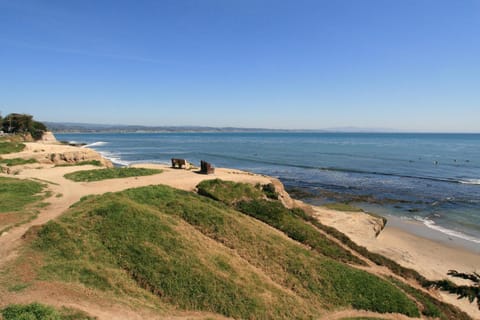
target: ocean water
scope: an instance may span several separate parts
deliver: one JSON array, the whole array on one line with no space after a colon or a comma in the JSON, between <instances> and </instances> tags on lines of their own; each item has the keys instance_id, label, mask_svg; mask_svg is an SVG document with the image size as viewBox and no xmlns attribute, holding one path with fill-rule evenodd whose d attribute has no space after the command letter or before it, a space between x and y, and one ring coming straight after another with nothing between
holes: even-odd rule
<instances>
[{"instance_id":1,"label":"ocean water","mask_svg":"<svg viewBox=\"0 0 480 320\"><path fill-rule=\"evenodd\" d=\"M378 134L356 133L139 133L117 134L56 134L59 140L87 143L89 147L98 151L118 165L126 165L140 162L169 163L171 157L184 158L195 164L204 159L218 167L230 167L278 177L294 195L303 197L305 201L315 204L349 201L369 211L421 222L427 227L480 245L480 134Z\"/></svg>"}]
</instances>

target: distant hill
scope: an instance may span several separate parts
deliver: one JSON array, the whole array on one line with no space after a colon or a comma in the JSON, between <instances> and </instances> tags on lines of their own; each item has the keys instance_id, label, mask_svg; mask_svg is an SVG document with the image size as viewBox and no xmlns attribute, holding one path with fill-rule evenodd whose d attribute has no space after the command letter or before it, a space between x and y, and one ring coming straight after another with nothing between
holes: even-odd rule
<instances>
[{"instance_id":1,"label":"distant hill","mask_svg":"<svg viewBox=\"0 0 480 320\"><path fill-rule=\"evenodd\" d=\"M85 133L92 132L90 133L101 132L137 132L270 132L289 131L287 130L266 129L260 128L247 128L225 127L188 126L152 126L130 125L99 124L76 123L64 122L51 122L45 121L44 124L52 131L58 133L74 132Z\"/></svg>"},{"instance_id":2,"label":"distant hill","mask_svg":"<svg viewBox=\"0 0 480 320\"><path fill-rule=\"evenodd\" d=\"M153 126L131 125L105 124L74 123L72 122L52 122L44 121L43 123L52 131L58 133L66 133L70 132L75 133L109 133L126 132L130 133L137 132L334 132L357 133L391 133L400 132L399 130L384 128L370 128L348 127L338 127L321 130L310 130L306 129L302 130L282 129L254 128L224 127L194 126Z\"/></svg>"}]
</instances>

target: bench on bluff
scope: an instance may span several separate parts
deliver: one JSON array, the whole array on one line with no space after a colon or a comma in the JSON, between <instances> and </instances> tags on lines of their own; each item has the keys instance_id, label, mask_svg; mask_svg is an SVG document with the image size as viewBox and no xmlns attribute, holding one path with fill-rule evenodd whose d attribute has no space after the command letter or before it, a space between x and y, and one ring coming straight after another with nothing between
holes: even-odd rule
<instances>
[{"instance_id":1,"label":"bench on bluff","mask_svg":"<svg viewBox=\"0 0 480 320\"><path fill-rule=\"evenodd\" d=\"M201 166L200 173L205 174L214 174L214 172L215 168L209 163L205 161L201 160Z\"/></svg>"},{"instance_id":2,"label":"bench on bluff","mask_svg":"<svg viewBox=\"0 0 480 320\"><path fill-rule=\"evenodd\" d=\"M185 159L171 158L172 168L176 168L181 169L181 168L188 169L190 168L190 163L186 160Z\"/></svg>"}]
</instances>

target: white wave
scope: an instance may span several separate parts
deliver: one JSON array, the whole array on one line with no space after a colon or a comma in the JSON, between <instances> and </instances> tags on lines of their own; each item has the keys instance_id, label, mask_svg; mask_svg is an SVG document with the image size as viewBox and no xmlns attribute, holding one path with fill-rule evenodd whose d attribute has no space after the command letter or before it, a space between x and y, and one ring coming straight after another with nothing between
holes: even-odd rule
<instances>
[{"instance_id":1,"label":"white wave","mask_svg":"<svg viewBox=\"0 0 480 320\"><path fill-rule=\"evenodd\" d=\"M168 165L171 163L170 160L156 159L145 159L143 160L139 160L131 161L130 164L143 164L148 163L157 164Z\"/></svg>"},{"instance_id":2,"label":"white wave","mask_svg":"<svg viewBox=\"0 0 480 320\"><path fill-rule=\"evenodd\" d=\"M113 153L105 151L99 151L100 154L105 158L109 160L114 164L120 165L123 166L128 166L132 163L121 159L118 154Z\"/></svg>"},{"instance_id":3,"label":"white wave","mask_svg":"<svg viewBox=\"0 0 480 320\"><path fill-rule=\"evenodd\" d=\"M97 142L93 142L95 143L88 144L82 147L87 148L99 146L102 146L107 144L107 142L99 141Z\"/></svg>"},{"instance_id":4,"label":"white wave","mask_svg":"<svg viewBox=\"0 0 480 320\"><path fill-rule=\"evenodd\" d=\"M438 225L432 220L427 218L423 218L418 216L414 216L415 220L422 222L425 226L429 228L451 236L455 237L472 242L480 244L480 239L476 238L454 230L448 229Z\"/></svg>"},{"instance_id":5,"label":"white wave","mask_svg":"<svg viewBox=\"0 0 480 320\"><path fill-rule=\"evenodd\" d=\"M463 180L458 181L462 184L463 184L480 185L480 179L467 179Z\"/></svg>"}]
</instances>

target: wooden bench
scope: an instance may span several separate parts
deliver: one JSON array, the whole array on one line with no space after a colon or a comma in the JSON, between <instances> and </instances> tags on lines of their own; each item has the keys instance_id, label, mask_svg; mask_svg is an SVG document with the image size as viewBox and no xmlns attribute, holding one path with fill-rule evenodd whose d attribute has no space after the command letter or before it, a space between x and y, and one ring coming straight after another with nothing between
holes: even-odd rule
<instances>
[{"instance_id":1,"label":"wooden bench","mask_svg":"<svg viewBox=\"0 0 480 320\"><path fill-rule=\"evenodd\" d=\"M209 163L205 161L201 160L201 168L200 173L205 174L214 174L215 168Z\"/></svg>"},{"instance_id":2,"label":"wooden bench","mask_svg":"<svg viewBox=\"0 0 480 320\"><path fill-rule=\"evenodd\" d=\"M176 168L180 169L184 168L185 169L189 169L190 165L188 161L184 159L172 158L171 157L172 168Z\"/></svg>"}]
</instances>

